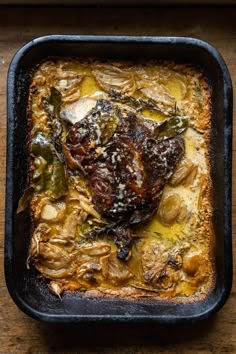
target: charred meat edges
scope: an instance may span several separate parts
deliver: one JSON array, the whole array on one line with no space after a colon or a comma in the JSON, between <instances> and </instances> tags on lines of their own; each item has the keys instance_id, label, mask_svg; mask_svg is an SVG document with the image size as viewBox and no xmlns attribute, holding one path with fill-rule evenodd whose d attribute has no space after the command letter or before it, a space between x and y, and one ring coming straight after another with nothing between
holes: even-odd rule
<instances>
[{"instance_id":1,"label":"charred meat edges","mask_svg":"<svg viewBox=\"0 0 236 354\"><path fill-rule=\"evenodd\" d=\"M108 224L103 228L94 230L94 234L102 233L113 235L114 241L118 248L118 259L127 259L130 251L132 235L131 228L146 221L156 212L163 189L176 165L184 153L184 141L181 134L186 128L186 121L180 117L172 117L160 123L139 116L133 111L107 100L98 100L96 105L87 116L72 126L68 132L65 149L67 160L70 167L74 169L80 169L87 178L95 207Z\"/></svg>"}]
</instances>

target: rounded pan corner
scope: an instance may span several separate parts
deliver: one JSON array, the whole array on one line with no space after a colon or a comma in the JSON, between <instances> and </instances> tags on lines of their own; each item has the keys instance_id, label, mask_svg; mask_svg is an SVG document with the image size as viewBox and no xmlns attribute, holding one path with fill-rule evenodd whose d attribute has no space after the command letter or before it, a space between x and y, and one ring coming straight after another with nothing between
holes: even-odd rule
<instances>
[{"instance_id":1,"label":"rounded pan corner","mask_svg":"<svg viewBox=\"0 0 236 354\"><path fill-rule=\"evenodd\" d=\"M61 317L54 316L50 316L49 314L41 312L35 309L28 303L17 293L12 277L11 278L12 273L8 268L8 262L5 256L4 269L5 267L5 280L8 291L10 295L10 296L15 304L23 313L32 318L35 320L46 322L61 322L59 318ZM65 322L67 321L62 321Z\"/></svg>"},{"instance_id":2,"label":"rounded pan corner","mask_svg":"<svg viewBox=\"0 0 236 354\"><path fill-rule=\"evenodd\" d=\"M10 296L15 304L22 312L31 317L38 320L43 320L42 316L36 313L34 309L23 301L23 299L17 294L13 281L12 276L11 278L12 272L7 268L9 267L7 258L5 257L4 267L5 269L5 280L8 291L10 295Z\"/></svg>"},{"instance_id":3,"label":"rounded pan corner","mask_svg":"<svg viewBox=\"0 0 236 354\"><path fill-rule=\"evenodd\" d=\"M212 58L217 62L221 70L224 81L224 92L227 99L227 103L232 106L233 94L233 88L232 81L229 70L223 57L219 51L213 46L207 42L199 39L189 38L192 42L193 44L198 46L198 47L202 48L207 51Z\"/></svg>"}]
</instances>

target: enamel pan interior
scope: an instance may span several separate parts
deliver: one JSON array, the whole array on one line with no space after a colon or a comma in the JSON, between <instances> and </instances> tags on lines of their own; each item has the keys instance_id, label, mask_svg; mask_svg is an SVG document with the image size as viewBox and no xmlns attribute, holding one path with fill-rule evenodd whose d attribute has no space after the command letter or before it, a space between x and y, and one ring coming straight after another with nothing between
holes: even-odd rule
<instances>
[{"instance_id":1,"label":"enamel pan interior","mask_svg":"<svg viewBox=\"0 0 236 354\"><path fill-rule=\"evenodd\" d=\"M54 322L108 321L119 322L145 322L155 321L161 323L177 323L206 318L223 306L230 293L232 281L232 250L231 227L231 168L232 146L231 138L232 118L232 86L228 70L220 54L208 44L199 40L190 38L163 37L93 36L68 36L58 35L43 37L33 40L18 51L13 59L9 69L8 78L8 123L6 198L5 251L5 273L7 286L13 299L20 309L29 315L37 319ZM213 121L211 158L212 168L214 212L213 222L215 233L216 278L215 287L204 300L193 303L179 304L173 301L141 301L114 299L93 299L81 298L79 293L65 293L61 299L50 293L46 282L42 280L35 270L26 268L26 262L30 236L30 219L27 211L16 216L17 203L27 184L27 121L26 112L31 70L39 62L49 57L106 57L120 59L167 59L200 65L204 70L210 81L213 89Z\"/></svg>"}]
</instances>

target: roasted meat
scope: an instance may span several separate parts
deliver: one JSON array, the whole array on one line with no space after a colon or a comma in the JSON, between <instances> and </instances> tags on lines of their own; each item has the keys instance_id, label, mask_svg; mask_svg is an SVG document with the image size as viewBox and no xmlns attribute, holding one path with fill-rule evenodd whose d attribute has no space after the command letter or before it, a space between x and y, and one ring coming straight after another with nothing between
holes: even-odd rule
<instances>
[{"instance_id":1,"label":"roasted meat","mask_svg":"<svg viewBox=\"0 0 236 354\"><path fill-rule=\"evenodd\" d=\"M139 116L125 106L115 104L108 100L98 100L96 105L86 117L71 127L68 133L65 148L65 152L69 166L73 168L79 168L87 178L95 207L108 224L103 231L114 236L114 240L118 248L118 258L123 259L128 257L131 241L130 228L148 220L157 210L163 188L170 177L174 168L184 153L184 142L180 133L185 129L185 122L179 117L174 117L160 123Z\"/></svg>"}]
</instances>

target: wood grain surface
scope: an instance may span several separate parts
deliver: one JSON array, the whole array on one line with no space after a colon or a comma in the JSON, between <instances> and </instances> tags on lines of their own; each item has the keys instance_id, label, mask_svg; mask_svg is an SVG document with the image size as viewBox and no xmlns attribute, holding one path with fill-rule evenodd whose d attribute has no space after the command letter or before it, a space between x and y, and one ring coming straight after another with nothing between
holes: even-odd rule
<instances>
[{"instance_id":1,"label":"wood grain surface","mask_svg":"<svg viewBox=\"0 0 236 354\"><path fill-rule=\"evenodd\" d=\"M215 316L208 321L191 326L169 327L154 325L147 326L141 325L132 326L128 325L101 325L96 327L89 325L56 325L41 323L29 318L16 307L9 295L5 283L3 266L4 250L4 217L6 134L6 82L8 66L14 54L22 45L36 37L48 34L111 34L150 35L167 35L196 37L205 40L218 49L224 57L231 74L234 88L236 93L236 8L192 8L132 9L119 9L41 8L0 8L0 233L0 353L123 353L183 353L187 354L194 353L206 354L211 353L236 353L236 284L233 285L231 296L222 310ZM236 227L236 183L234 178L233 183L233 246L235 251L236 243L235 239ZM236 140L234 137L233 152L235 158ZM233 175L236 176L236 164L233 162ZM234 108L234 117L236 112Z\"/></svg>"}]
</instances>

